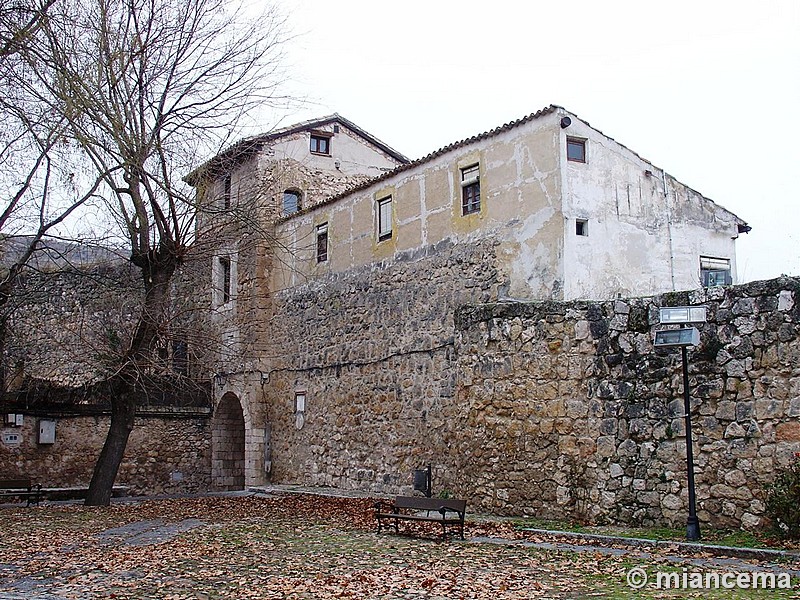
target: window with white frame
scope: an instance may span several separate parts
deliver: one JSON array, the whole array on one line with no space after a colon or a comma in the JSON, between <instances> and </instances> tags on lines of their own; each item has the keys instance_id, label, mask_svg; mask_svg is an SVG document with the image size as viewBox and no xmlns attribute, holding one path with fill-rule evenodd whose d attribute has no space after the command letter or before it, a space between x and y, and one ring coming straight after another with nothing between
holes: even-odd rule
<instances>
[{"instance_id":1,"label":"window with white frame","mask_svg":"<svg viewBox=\"0 0 800 600\"><path fill-rule=\"evenodd\" d=\"M462 201L462 215L466 215L480 212L481 208L480 189L480 173L479 164L476 164L460 169L461 175Z\"/></svg>"},{"instance_id":2,"label":"window with white frame","mask_svg":"<svg viewBox=\"0 0 800 600\"><path fill-rule=\"evenodd\" d=\"M723 285L728 285L732 283L730 259L704 256L700 256L700 263L701 283L703 287L713 287Z\"/></svg>"},{"instance_id":3,"label":"window with white frame","mask_svg":"<svg viewBox=\"0 0 800 600\"><path fill-rule=\"evenodd\" d=\"M320 263L328 261L328 224L324 223L316 227L316 262Z\"/></svg>"},{"instance_id":4,"label":"window with white frame","mask_svg":"<svg viewBox=\"0 0 800 600\"><path fill-rule=\"evenodd\" d=\"M384 241L392 238L393 229L392 226L392 195L378 200L377 205L378 231L378 241Z\"/></svg>"}]
</instances>

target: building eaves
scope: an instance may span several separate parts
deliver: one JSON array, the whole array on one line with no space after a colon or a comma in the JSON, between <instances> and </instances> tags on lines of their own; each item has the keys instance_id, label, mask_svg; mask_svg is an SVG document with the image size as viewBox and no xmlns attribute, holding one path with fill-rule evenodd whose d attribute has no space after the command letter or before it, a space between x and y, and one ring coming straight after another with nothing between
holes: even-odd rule
<instances>
[{"instance_id":1,"label":"building eaves","mask_svg":"<svg viewBox=\"0 0 800 600\"><path fill-rule=\"evenodd\" d=\"M225 172L242 160L260 151L266 143L301 132L315 129L334 122L338 123L350 130L400 163L405 164L411 162L408 158L387 144L349 120L336 113L326 116L305 121L265 133L243 139L230 146L186 175L183 179L191 185L195 185L202 174L210 172Z\"/></svg>"}]
</instances>

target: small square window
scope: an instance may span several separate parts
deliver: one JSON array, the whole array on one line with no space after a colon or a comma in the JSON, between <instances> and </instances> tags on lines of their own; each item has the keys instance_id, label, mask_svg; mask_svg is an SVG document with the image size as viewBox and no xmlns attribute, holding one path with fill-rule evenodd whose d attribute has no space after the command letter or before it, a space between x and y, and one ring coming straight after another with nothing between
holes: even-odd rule
<instances>
[{"instance_id":1,"label":"small square window","mask_svg":"<svg viewBox=\"0 0 800 600\"><path fill-rule=\"evenodd\" d=\"M713 287L732 284L730 259L700 256L701 278L701 283L703 287Z\"/></svg>"},{"instance_id":2,"label":"small square window","mask_svg":"<svg viewBox=\"0 0 800 600\"><path fill-rule=\"evenodd\" d=\"M481 212L479 164L475 164L461 169L462 203L462 215L466 215Z\"/></svg>"},{"instance_id":3,"label":"small square window","mask_svg":"<svg viewBox=\"0 0 800 600\"><path fill-rule=\"evenodd\" d=\"M310 151L315 154L330 155L330 136L315 134L311 134L310 141Z\"/></svg>"},{"instance_id":4,"label":"small square window","mask_svg":"<svg viewBox=\"0 0 800 600\"><path fill-rule=\"evenodd\" d=\"M317 263L327 262L328 258L328 225L326 223L316 227L316 259Z\"/></svg>"},{"instance_id":5,"label":"small square window","mask_svg":"<svg viewBox=\"0 0 800 600\"><path fill-rule=\"evenodd\" d=\"M583 219L576 219L576 227L575 231L577 236L588 236L588 221Z\"/></svg>"},{"instance_id":6,"label":"small square window","mask_svg":"<svg viewBox=\"0 0 800 600\"><path fill-rule=\"evenodd\" d=\"M392 196L378 200L378 240L381 241L391 239L393 231L392 226Z\"/></svg>"},{"instance_id":7,"label":"small square window","mask_svg":"<svg viewBox=\"0 0 800 600\"><path fill-rule=\"evenodd\" d=\"M586 163L586 140L574 138L567 138L567 159L570 161Z\"/></svg>"}]
</instances>

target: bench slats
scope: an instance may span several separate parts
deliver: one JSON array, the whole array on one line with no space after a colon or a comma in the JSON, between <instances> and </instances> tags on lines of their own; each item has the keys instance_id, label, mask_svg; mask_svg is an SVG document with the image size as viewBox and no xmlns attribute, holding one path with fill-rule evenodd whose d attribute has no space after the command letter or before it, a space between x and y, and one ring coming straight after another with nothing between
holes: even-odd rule
<instances>
[{"instance_id":1,"label":"bench slats","mask_svg":"<svg viewBox=\"0 0 800 600\"><path fill-rule=\"evenodd\" d=\"M387 519L393 521L395 532L399 533L398 521L423 521L439 523L443 527L442 538L446 537L446 527L451 524L459 527L461 539L464 539L464 522L466 506L466 500L452 499L425 498L409 496L397 496L393 502L379 502L375 504L376 516L378 523L378 533L382 530L382 522ZM410 513L406 511L418 511L415 513ZM428 514L418 514L423 511Z\"/></svg>"},{"instance_id":2,"label":"bench slats","mask_svg":"<svg viewBox=\"0 0 800 600\"><path fill-rule=\"evenodd\" d=\"M41 496L41 484L33 484L30 479L6 479L0 481L0 496L7 497L14 497L25 498L28 506L34 503L38 506Z\"/></svg>"}]
</instances>

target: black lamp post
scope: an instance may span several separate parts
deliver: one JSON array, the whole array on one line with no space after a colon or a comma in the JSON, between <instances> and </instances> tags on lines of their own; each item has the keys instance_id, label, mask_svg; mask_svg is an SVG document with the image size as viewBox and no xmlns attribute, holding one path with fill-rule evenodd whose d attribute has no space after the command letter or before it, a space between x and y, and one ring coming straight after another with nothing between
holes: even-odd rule
<instances>
[{"instance_id":1,"label":"black lamp post","mask_svg":"<svg viewBox=\"0 0 800 600\"><path fill-rule=\"evenodd\" d=\"M687 540L694 541L699 540L701 536L699 522L696 512L696 503L694 473L692 433L689 390L689 384L687 358L687 347L683 345L682 351L683 385L685 417L687 468L689 512L687 520Z\"/></svg>"},{"instance_id":2,"label":"black lamp post","mask_svg":"<svg viewBox=\"0 0 800 600\"><path fill-rule=\"evenodd\" d=\"M699 331L694 327L684 327L677 329L657 330L654 347L680 347L682 355L683 393L685 418L686 442L687 477L689 512L687 520L687 540L694 541L699 540L701 536L699 522L696 512L696 499L694 473L693 450L688 369L687 347L699 345ZM660 324L676 324L699 323L706 321L706 307L664 307L660 309Z\"/></svg>"}]
</instances>

